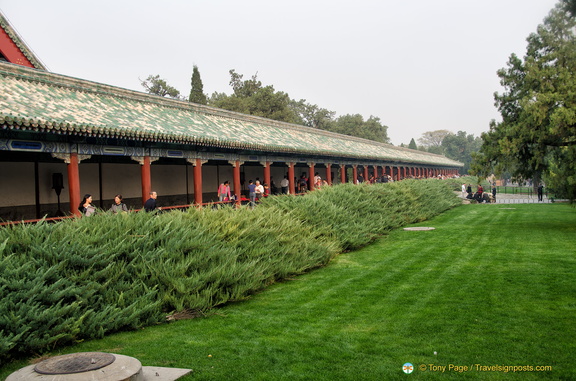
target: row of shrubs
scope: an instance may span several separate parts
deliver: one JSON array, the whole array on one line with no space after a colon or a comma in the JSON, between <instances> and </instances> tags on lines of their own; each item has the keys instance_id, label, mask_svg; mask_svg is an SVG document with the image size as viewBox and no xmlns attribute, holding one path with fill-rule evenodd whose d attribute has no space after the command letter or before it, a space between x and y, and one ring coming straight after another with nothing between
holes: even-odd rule
<instances>
[{"instance_id":1,"label":"row of shrubs","mask_svg":"<svg viewBox=\"0 0 576 381\"><path fill-rule=\"evenodd\" d=\"M42 222L37 224L8 226L0 229L0 360L37 353L84 339L99 338L111 332L165 322L167 313L185 310L204 311L227 302L240 300L276 281L326 264L339 253L361 247L390 230L409 223L425 220L458 204L459 200L446 182L435 180L407 180L390 184L364 185L345 184L321 189L302 197L290 196L268 197L255 208L191 208L186 211L173 211L156 215L142 212L116 215L102 213L86 218L73 219L53 224Z\"/></svg>"}]
</instances>

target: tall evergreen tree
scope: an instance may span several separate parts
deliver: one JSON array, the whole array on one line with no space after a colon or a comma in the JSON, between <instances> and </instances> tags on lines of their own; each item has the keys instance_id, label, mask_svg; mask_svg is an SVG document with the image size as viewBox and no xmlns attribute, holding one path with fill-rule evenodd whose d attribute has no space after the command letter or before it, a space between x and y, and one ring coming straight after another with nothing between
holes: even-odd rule
<instances>
[{"instance_id":1,"label":"tall evergreen tree","mask_svg":"<svg viewBox=\"0 0 576 381\"><path fill-rule=\"evenodd\" d=\"M554 190L558 196L576 199L576 18L561 2L528 39L527 51L523 60L512 54L508 62L508 67L497 71L505 90L503 94L495 93L496 104L502 117L502 122L491 121L490 132L482 134L483 144L480 153L474 157L473 169L479 174L488 175L493 172L498 174L508 170L516 180L532 179L535 187L542 177L549 188Z\"/></svg>"},{"instance_id":2,"label":"tall evergreen tree","mask_svg":"<svg viewBox=\"0 0 576 381\"><path fill-rule=\"evenodd\" d=\"M203 89L203 85L198 68L195 64L193 67L193 72L191 80L191 90L189 98L189 102L197 103L200 104L205 105L208 103L206 94L204 94Z\"/></svg>"},{"instance_id":3,"label":"tall evergreen tree","mask_svg":"<svg viewBox=\"0 0 576 381\"><path fill-rule=\"evenodd\" d=\"M417 148L418 148L416 143L414 139L415 138L412 138L409 143L408 148L412 149L417 150Z\"/></svg>"}]
</instances>

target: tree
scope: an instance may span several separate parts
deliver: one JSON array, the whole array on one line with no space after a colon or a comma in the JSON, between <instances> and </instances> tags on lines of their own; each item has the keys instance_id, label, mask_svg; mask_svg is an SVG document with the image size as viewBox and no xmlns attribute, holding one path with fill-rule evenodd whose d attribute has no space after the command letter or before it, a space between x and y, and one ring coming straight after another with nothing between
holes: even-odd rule
<instances>
[{"instance_id":1,"label":"tree","mask_svg":"<svg viewBox=\"0 0 576 381\"><path fill-rule=\"evenodd\" d=\"M158 95L162 97L168 96L175 99L180 99L180 92L176 89L168 84L164 79L161 79L159 75L154 76L150 74L145 81L140 80L141 84L146 90L149 94L153 94Z\"/></svg>"},{"instance_id":2,"label":"tree","mask_svg":"<svg viewBox=\"0 0 576 381\"><path fill-rule=\"evenodd\" d=\"M414 139L415 138L412 138L409 143L408 148L416 150L418 149L417 145Z\"/></svg>"},{"instance_id":3,"label":"tree","mask_svg":"<svg viewBox=\"0 0 576 381\"><path fill-rule=\"evenodd\" d=\"M573 15L571 16L576 16L576 0L563 0L563 3L565 7L565 10L571 13Z\"/></svg>"},{"instance_id":4,"label":"tree","mask_svg":"<svg viewBox=\"0 0 576 381\"><path fill-rule=\"evenodd\" d=\"M389 138L387 134L387 126L382 125L378 117L370 116L368 120L364 121L362 115L358 114L353 115L349 114L339 117L335 122L333 132L335 132L351 136L361 137L362 138L385 143L389 143Z\"/></svg>"},{"instance_id":5,"label":"tree","mask_svg":"<svg viewBox=\"0 0 576 381\"><path fill-rule=\"evenodd\" d=\"M203 89L203 85L198 68L195 64L193 67L193 73L191 79L191 91L189 97L189 102L198 103L198 104L207 105L207 97L205 93L204 95Z\"/></svg>"},{"instance_id":6,"label":"tree","mask_svg":"<svg viewBox=\"0 0 576 381\"><path fill-rule=\"evenodd\" d=\"M446 136L442 142L443 151L445 156L449 158L463 163L462 173L468 173L472 160L472 154L478 152L482 145L482 140L480 137L476 137L472 134L468 134L463 131L458 131L457 134L450 134Z\"/></svg>"},{"instance_id":7,"label":"tree","mask_svg":"<svg viewBox=\"0 0 576 381\"><path fill-rule=\"evenodd\" d=\"M422 134L422 137L418 139L419 142L422 147L426 147L429 152L437 151L441 151L433 153L441 153L442 149L441 147L443 139L448 135L452 133L447 130L436 130L434 131L429 131Z\"/></svg>"},{"instance_id":8,"label":"tree","mask_svg":"<svg viewBox=\"0 0 576 381\"><path fill-rule=\"evenodd\" d=\"M234 69L229 71L231 77L230 84L234 91L232 95L227 95L223 93L213 93L209 102L211 106L225 109L237 112L292 123L298 122L298 118L290 106L291 101L287 93L280 92L276 92L273 86L262 86L262 84L257 78L257 73L250 80L243 80L243 76L235 72Z\"/></svg>"},{"instance_id":9,"label":"tree","mask_svg":"<svg viewBox=\"0 0 576 381\"><path fill-rule=\"evenodd\" d=\"M300 101L291 100L290 107L298 118L297 123L310 127L331 131L334 127L335 112L307 103L305 99L301 99Z\"/></svg>"},{"instance_id":10,"label":"tree","mask_svg":"<svg viewBox=\"0 0 576 381\"><path fill-rule=\"evenodd\" d=\"M233 111L306 126L363 138L380 142L389 143L387 131L388 127L382 124L378 117L370 116L365 122L361 115L344 115L335 120L335 112L307 103L305 99L298 101L291 99L287 93L276 91L273 86L263 86L257 77L257 73L247 80L243 80L243 75L237 73L233 68L230 72L230 85L234 91L232 95L214 92L207 103L212 106Z\"/></svg>"},{"instance_id":11,"label":"tree","mask_svg":"<svg viewBox=\"0 0 576 381\"><path fill-rule=\"evenodd\" d=\"M501 94L495 93L495 103L502 117L502 122L491 121L489 132L482 134L483 144L479 154L475 158L473 169L479 175L499 174L506 170L510 172L515 180L533 179L535 188L543 177L549 187L574 201L576 197L576 106L576 19L566 7L570 2L565 1L557 5L535 32L528 37L527 50L523 60L512 54L506 67L497 72L505 91Z\"/></svg>"}]
</instances>

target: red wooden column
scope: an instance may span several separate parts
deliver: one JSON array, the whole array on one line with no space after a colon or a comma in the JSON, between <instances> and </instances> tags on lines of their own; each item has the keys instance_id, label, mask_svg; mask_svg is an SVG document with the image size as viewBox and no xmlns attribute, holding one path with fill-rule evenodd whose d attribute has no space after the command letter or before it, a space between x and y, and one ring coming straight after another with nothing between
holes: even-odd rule
<instances>
[{"instance_id":1,"label":"red wooden column","mask_svg":"<svg viewBox=\"0 0 576 381\"><path fill-rule=\"evenodd\" d=\"M69 162L67 166L68 180L69 197L70 203L70 211L72 215L80 216L81 214L78 208L81 201L80 194L80 186L79 167L78 154L74 152L75 153L70 153Z\"/></svg>"},{"instance_id":2,"label":"red wooden column","mask_svg":"<svg viewBox=\"0 0 576 381\"><path fill-rule=\"evenodd\" d=\"M357 184L358 180L357 165L353 165L353 183L356 184Z\"/></svg>"},{"instance_id":3,"label":"red wooden column","mask_svg":"<svg viewBox=\"0 0 576 381\"><path fill-rule=\"evenodd\" d=\"M374 170L374 178L377 183L379 177L378 172L378 166L376 165L373 166Z\"/></svg>"},{"instance_id":4,"label":"red wooden column","mask_svg":"<svg viewBox=\"0 0 576 381\"><path fill-rule=\"evenodd\" d=\"M271 167L270 169L271 162L267 161L264 164L264 184L261 185L267 184L270 188L271 184Z\"/></svg>"},{"instance_id":5,"label":"red wooden column","mask_svg":"<svg viewBox=\"0 0 576 381\"><path fill-rule=\"evenodd\" d=\"M328 163L324 165L326 165L326 180L328 184L328 185L332 185L331 165L330 163L329 163Z\"/></svg>"},{"instance_id":6,"label":"red wooden column","mask_svg":"<svg viewBox=\"0 0 576 381\"><path fill-rule=\"evenodd\" d=\"M346 182L346 166L345 164L341 164L340 167L340 174L341 184L347 183Z\"/></svg>"},{"instance_id":7,"label":"red wooden column","mask_svg":"<svg viewBox=\"0 0 576 381\"><path fill-rule=\"evenodd\" d=\"M236 197L236 204L239 205L241 204L241 192L240 169L241 163L239 160L232 161L230 162L233 166L233 178L234 194Z\"/></svg>"},{"instance_id":8,"label":"red wooden column","mask_svg":"<svg viewBox=\"0 0 576 381\"><path fill-rule=\"evenodd\" d=\"M291 162L289 163L288 164L288 170L289 190L289 194L294 195L296 194L295 187L295 171L294 169L295 163Z\"/></svg>"},{"instance_id":9,"label":"red wooden column","mask_svg":"<svg viewBox=\"0 0 576 381\"><path fill-rule=\"evenodd\" d=\"M150 156L144 156L141 161L141 178L142 200L142 205L150 198L151 184L151 163Z\"/></svg>"},{"instance_id":10,"label":"red wooden column","mask_svg":"<svg viewBox=\"0 0 576 381\"><path fill-rule=\"evenodd\" d=\"M195 204L200 205L202 204L202 165L203 161L199 158L197 158L194 164L193 176L194 178L194 200Z\"/></svg>"},{"instance_id":11,"label":"red wooden column","mask_svg":"<svg viewBox=\"0 0 576 381\"><path fill-rule=\"evenodd\" d=\"M405 179L407 176L407 167L404 166L403 169L403 178Z\"/></svg>"},{"instance_id":12,"label":"red wooden column","mask_svg":"<svg viewBox=\"0 0 576 381\"><path fill-rule=\"evenodd\" d=\"M315 191L315 185L314 181L315 173L315 165L313 162L309 162L311 163L308 163L309 167L309 179L308 177L309 183L309 190L313 191L314 189Z\"/></svg>"},{"instance_id":13,"label":"red wooden column","mask_svg":"<svg viewBox=\"0 0 576 381\"><path fill-rule=\"evenodd\" d=\"M369 173L368 166L366 165L364 165L364 182L368 183L369 179Z\"/></svg>"}]
</instances>

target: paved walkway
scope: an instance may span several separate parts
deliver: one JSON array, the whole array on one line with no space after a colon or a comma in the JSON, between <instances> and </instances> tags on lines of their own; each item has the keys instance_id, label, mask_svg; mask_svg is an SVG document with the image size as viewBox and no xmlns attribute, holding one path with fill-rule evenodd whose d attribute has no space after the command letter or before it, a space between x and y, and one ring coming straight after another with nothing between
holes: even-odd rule
<instances>
[{"instance_id":1,"label":"paved walkway","mask_svg":"<svg viewBox=\"0 0 576 381\"><path fill-rule=\"evenodd\" d=\"M542 201L538 201L537 196L526 195L518 194L508 194L500 193L502 194L497 194L496 199L496 204L518 204L539 203L543 203L564 202L568 200L562 200L560 199L548 198L545 194ZM459 196L461 196L461 192L458 192Z\"/></svg>"},{"instance_id":2,"label":"paved walkway","mask_svg":"<svg viewBox=\"0 0 576 381\"><path fill-rule=\"evenodd\" d=\"M547 196L543 196L543 200L539 202L537 196L524 195L520 194L506 194L502 193L496 195L496 204L513 204L518 203L522 204L531 203L549 203L554 202L549 198Z\"/></svg>"}]
</instances>

